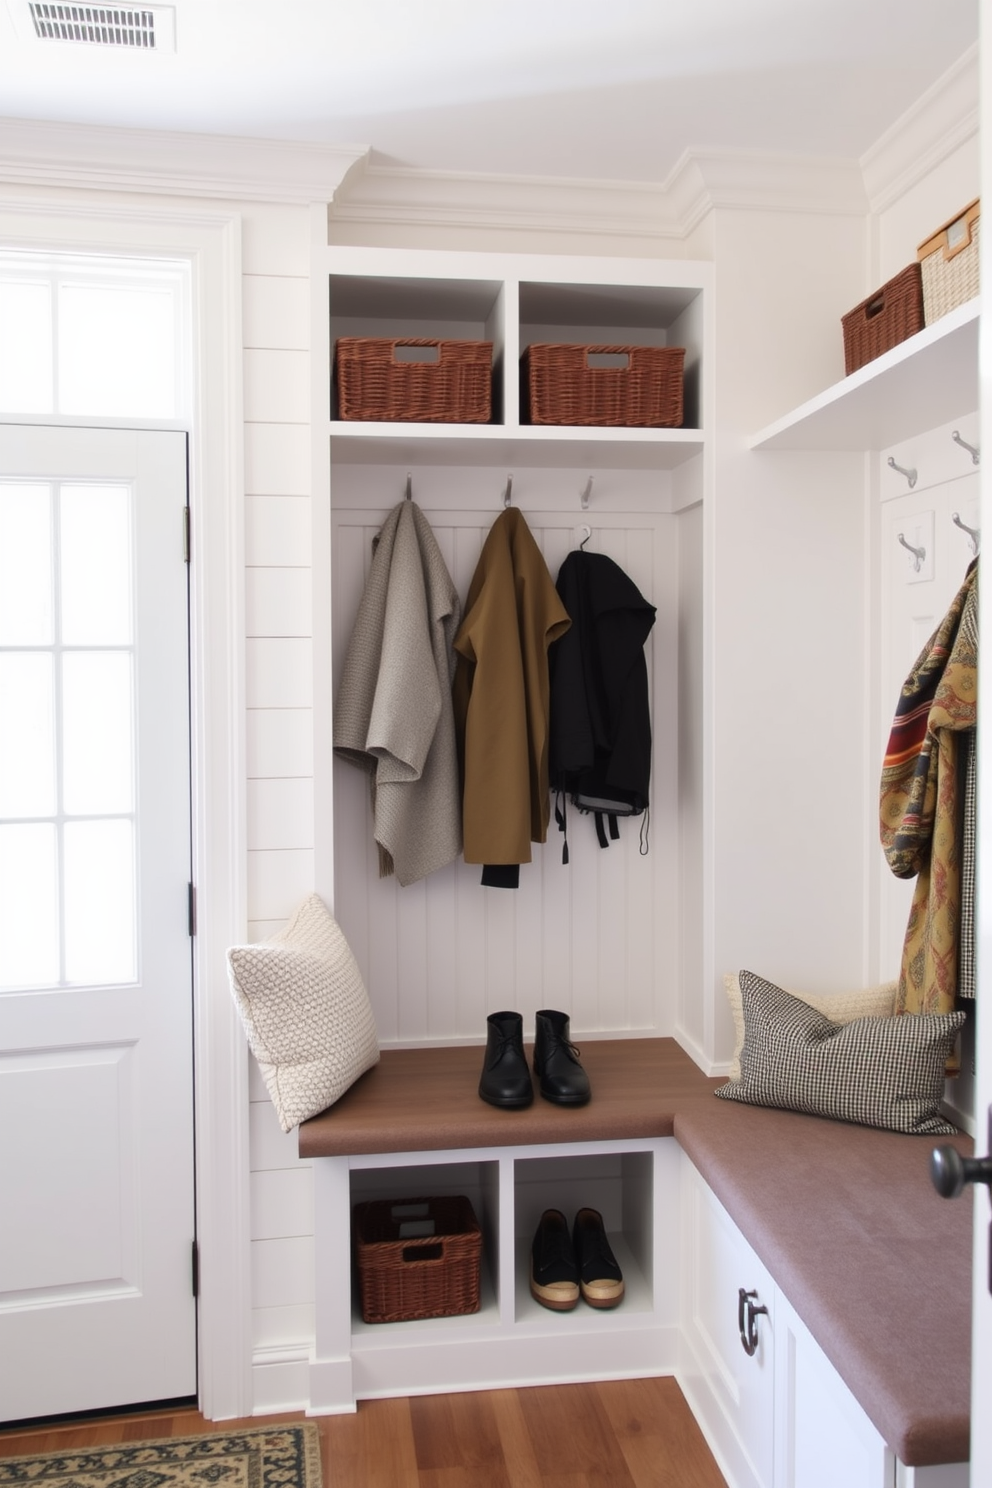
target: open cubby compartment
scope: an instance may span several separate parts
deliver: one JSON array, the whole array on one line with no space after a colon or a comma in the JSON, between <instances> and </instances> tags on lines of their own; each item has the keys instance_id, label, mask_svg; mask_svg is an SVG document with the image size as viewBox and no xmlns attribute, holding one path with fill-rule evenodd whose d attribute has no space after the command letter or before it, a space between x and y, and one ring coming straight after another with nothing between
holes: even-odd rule
<instances>
[{"instance_id":1,"label":"open cubby compartment","mask_svg":"<svg viewBox=\"0 0 992 1488\"><path fill-rule=\"evenodd\" d=\"M698 286L665 286L622 284L574 284L522 281L519 287L519 350L521 355L531 343L639 345L685 347L683 429L703 429L703 416L700 374L704 333L703 294ZM521 421L525 420L525 410L521 407Z\"/></svg>"},{"instance_id":2,"label":"open cubby compartment","mask_svg":"<svg viewBox=\"0 0 992 1488\"><path fill-rule=\"evenodd\" d=\"M502 281L420 276L416 278L375 275L330 274L329 279L330 353L333 368L335 343L340 336L393 338L399 336L493 342L492 424L503 423L503 372L505 339L505 295ZM331 418L338 419L337 390L332 376Z\"/></svg>"},{"instance_id":3,"label":"open cubby compartment","mask_svg":"<svg viewBox=\"0 0 992 1488\"><path fill-rule=\"evenodd\" d=\"M497 1322L499 1317L498 1295L499 1165L496 1160L469 1160L464 1161L367 1168L352 1167L350 1178L350 1215L358 1203L373 1200L408 1200L463 1195L469 1199L482 1231L482 1255L480 1271L480 1308L478 1313L432 1319L413 1319L397 1323L365 1323L361 1313L357 1261L352 1255L352 1331L370 1338L399 1329L425 1328L439 1330Z\"/></svg>"},{"instance_id":4,"label":"open cubby compartment","mask_svg":"<svg viewBox=\"0 0 992 1488\"><path fill-rule=\"evenodd\" d=\"M583 1325L612 1316L654 1313L655 1307L655 1153L650 1149L629 1151L599 1148L569 1156L517 1157L514 1166L515 1251L515 1317L517 1324L552 1320L566 1327L577 1316ZM581 1303L572 1313L552 1313L531 1297L529 1285L531 1244L543 1211L552 1208L563 1212L571 1232L576 1211L585 1206L600 1211L608 1238L625 1280L625 1295L617 1310L594 1310Z\"/></svg>"}]
</instances>

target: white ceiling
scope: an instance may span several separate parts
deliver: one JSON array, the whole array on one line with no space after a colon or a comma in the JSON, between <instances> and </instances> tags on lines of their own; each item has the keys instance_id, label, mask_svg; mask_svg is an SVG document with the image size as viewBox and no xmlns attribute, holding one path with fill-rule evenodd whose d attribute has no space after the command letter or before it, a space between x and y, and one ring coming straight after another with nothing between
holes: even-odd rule
<instances>
[{"instance_id":1,"label":"white ceiling","mask_svg":"<svg viewBox=\"0 0 992 1488\"><path fill-rule=\"evenodd\" d=\"M370 147L389 161L427 169L661 182L687 147L779 151L857 158L977 39L979 0L175 0L175 52L148 54L37 40L25 0L0 0L0 117L204 132Z\"/></svg>"}]
</instances>

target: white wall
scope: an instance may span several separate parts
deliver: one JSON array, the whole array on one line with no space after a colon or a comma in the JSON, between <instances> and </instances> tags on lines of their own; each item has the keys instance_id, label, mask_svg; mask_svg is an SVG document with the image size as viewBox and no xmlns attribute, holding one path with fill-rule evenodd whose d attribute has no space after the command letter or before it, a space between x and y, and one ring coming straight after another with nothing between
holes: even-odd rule
<instances>
[{"instance_id":1,"label":"white wall","mask_svg":"<svg viewBox=\"0 0 992 1488\"><path fill-rule=\"evenodd\" d=\"M746 450L743 439L843 374L840 313L858 297L866 225L858 218L728 211L716 214L718 433L714 507L714 787L714 981L743 965L787 986L823 991L861 986L866 968L863 842L865 835L866 586L863 457L845 453L819 456ZM717 999L717 1053L730 1054L730 1019Z\"/></svg>"}]
</instances>

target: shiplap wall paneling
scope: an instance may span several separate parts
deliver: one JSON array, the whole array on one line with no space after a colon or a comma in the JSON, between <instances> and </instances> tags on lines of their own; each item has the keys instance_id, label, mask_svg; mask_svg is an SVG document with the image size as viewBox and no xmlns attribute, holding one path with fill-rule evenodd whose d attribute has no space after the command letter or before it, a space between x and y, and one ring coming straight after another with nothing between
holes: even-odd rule
<instances>
[{"instance_id":1,"label":"shiplap wall paneling","mask_svg":"<svg viewBox=\"0 0 992 1488\"><path fill-rule=\"evenodd\" d=\"M505 1006L519 1009L530 1022L537 1007L554 1006L570 1012L574 1031L669 1030L673 1022L678 914L677 815L677 519L666 513L581 512L576 496L583 484L578 472L567 482L568 506L558 512L519 502L554 577L585 523L592 529L590 545L614 558L659 610L647 651L653 708L654 757L647 855L640 854L640 820L621 823L621 841L600 850L591 819L569 810L570 865L561 864L562 839L552 819L547 844L534 847L532 864L522 866L518 891L483 890L478 866L459 861L424 881L401 889L392 878L379 879L366 777L346 762L335 762L336 912L364 971L383 1043L484 1037L486 1013ZM346 467L335 476L332 524L334 672L339 675L371 559L372 541L390 507L369 505L378 489L402 490L402 478L378 476L361 467ZM501 505L493 500L494 472L461 472L461 490L476 487L481 507L460 511L431 505L430 496L444 473L417 471L413 488L436 534L463 602L483 544ZM540 472L532 472L519 484L540 501Z\"/></svg>"},{"instance_id":2,"label":"shiplap wall paneling","mask_svg":"<svg viewBox=\"0 0 992 1488\"><path fill-rule=\"evenodd\" d=\"M311 528L309 347L310 301L307 214L275 211L254 216L246 227L246 268L243 284L245 451L245 571L246 721L249 938L259 940L281 928L291 910L313 887L314 806L313 797ZM254 1059L250 1059L250 1214L252 1249L254 1381L256 1409L290 1408L305 1400L304 1362L314 1331L312 1166L297 1157L297 1132L283 1133Z\"/></svg>"}]
</instances>

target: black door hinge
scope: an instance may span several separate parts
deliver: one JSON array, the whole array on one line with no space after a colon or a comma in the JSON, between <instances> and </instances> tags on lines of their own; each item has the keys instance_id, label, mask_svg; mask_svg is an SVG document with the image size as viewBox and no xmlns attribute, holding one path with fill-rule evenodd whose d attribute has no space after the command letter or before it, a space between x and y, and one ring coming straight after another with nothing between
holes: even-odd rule
<instances>
[{"instance_id":1,"label":"black door hinge","mask_svg":"<svg viewBox=\"0 0 992 1488\"><path fill-rule=\"evenodd\" d=\"M199 1294L199 1264L198 1245L195 1239L191 1243L191 1272L192 1294L194 1298L198 1298Z\"/></svg>"},{"instance_id":2,"label":"black door hinge","mask_svg":"<svg viewBox=\"0 0 992 1488\"><path fill-rule=\"evenodd\" d=\"M188 885L188 934L191 938L196 936L196 892L194 884L191 881Z\"/></svg>"}]
</instances>

